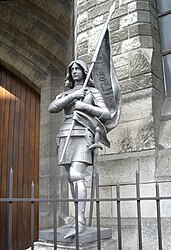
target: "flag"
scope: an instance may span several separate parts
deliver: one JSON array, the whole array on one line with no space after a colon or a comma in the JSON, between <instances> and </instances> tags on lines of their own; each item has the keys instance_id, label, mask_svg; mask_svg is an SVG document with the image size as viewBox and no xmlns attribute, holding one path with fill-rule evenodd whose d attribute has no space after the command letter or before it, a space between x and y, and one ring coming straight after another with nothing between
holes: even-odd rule
<instances>
[{"instance_id":1,"label":"flag","mask_svg":"<svg viewBox=\"0 0 171 250\"><path fill-rule=\"evenodd\" d=\"M121 109L121 92L119 83L117 78L115 69L112 58L111 51L110 39L109 35L109 31L107 28L101 44L95 63L92 72L92 77L95 84L95 87L100 91L109 110L111 114L111 120L106 121L104 124L108 133L110 131L116 127L119 121Z\"/></svg>"}]
</instances>

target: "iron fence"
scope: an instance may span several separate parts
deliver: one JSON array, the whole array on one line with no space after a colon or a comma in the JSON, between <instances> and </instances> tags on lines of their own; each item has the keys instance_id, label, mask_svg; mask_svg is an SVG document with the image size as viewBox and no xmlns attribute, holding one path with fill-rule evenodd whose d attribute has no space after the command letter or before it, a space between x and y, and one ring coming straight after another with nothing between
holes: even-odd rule
<instances>
[{"instance_id":1,"label":"iron fence","mask_svg":"<svg viewBox=\"0 0 171 250\"><path fill-rule=\"evenodd\" d=\"M135 201L136 203L137 212L138 248L140 250L142 250L143 246L142 237L142 227L141 204L142 201L156 201L157 225L158 250L163 250L162 241L162 237L161 214L161 209L160 204L162 200L171 200L171 196L160 196L160 191L158 182L155 183L155 196L151 197L140 197L140 178L138 170L136 173L136 197L122 198L120 195L120 187L119 183L116 187L116 198L99 198L99 176L97 173L95 177L96 198L78 199L77 194L73 199L67 198L58 198L54 197L50 198L34 198L34 184L32 181L31 194L31 198L16 198L12 197L13 191L13 173L12 168L10 172L9 191L9 198L0 198L0 203L4 202L9 204L8 209L8 250L12 250L12 207L14 202L27 202L31 203L31 249L34 250L34 209L35 203L47 202L53 204L53 229L54 241L53 239L54 250L57 250L57 245L58 241L57 236L57 203L60 202L68 202L66 203L74 202L75 206L75 219L76 231L75 244L76 250L79 250L79 245L78 222L78 202L83 201L96 203L96 214L97 236L97 249L101 250L101 245L100 216L100 203L105 202L114 202L118 205L116 206L117 212L117 240L118 250L122 250L122 238L121 207L121 203L127 201ZM78 195L77 185L76 187L76 192Z\"/></svg>"}]
</instances>

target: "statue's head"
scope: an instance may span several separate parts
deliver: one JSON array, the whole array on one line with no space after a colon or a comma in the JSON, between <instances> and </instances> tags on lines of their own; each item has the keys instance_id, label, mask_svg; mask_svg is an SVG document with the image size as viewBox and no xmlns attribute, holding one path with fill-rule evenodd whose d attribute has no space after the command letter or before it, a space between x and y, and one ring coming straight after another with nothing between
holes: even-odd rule
<instances>
[{"instance_id":1,"label":"statue's head","mask_svg":"<svg viewBox=\"0 0 171 250\"><path fill-rule=\"evenodd\" d=\"M82 80L85 80L88 73L88 67L86 63L82 60L75 60L73 61L68 65L66 78L65 79L65 86L71 88L73 88L75 84L75 83L72 77L71 72L71 68L74 63L77 63L75 64L79 65L83 72L83 77L84 79ZM92 79L90 77L87 85L87 86L94 87L94 83Z\"/></svg>"}]
</instances>

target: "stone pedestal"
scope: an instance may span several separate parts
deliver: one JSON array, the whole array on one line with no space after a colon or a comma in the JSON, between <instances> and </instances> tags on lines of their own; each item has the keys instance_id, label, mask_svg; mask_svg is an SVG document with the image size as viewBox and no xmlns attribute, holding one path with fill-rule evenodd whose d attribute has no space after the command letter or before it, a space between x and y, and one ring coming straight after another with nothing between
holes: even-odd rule
<instances>
[{"instance_id":1,"label":"stone pedestal","mask_svg":"<svg viewBox=\"0 0 171 250\"><path fill-rule=\"evenodd\" d=\"M97 228L95 227L87 227L85 231L83 233L79 234L79 249L82 250L86 250L90 249L93 250L97 249ZM71 238L65 239L64 238L68 230L68 226L64 226L57 229L57 249L62 250L75 250L76 248L76 244L75 237ZM40 242L35 243L35 249L45 250L45 249L49 250L53 249L54 245L52 243L54 240L54 234L53 229L46 229L48 230L43 230L39 232L39 234ZM101 242L101 249L115 250L115 247L117 250L117 244L112 238L112 230L109 228L101 228L100 232Z\"/></svg>"},{"instance_id":2,"label":"stone pedestal","mask_svg":"<svg viewBox=\"0 0 171 250\"><path fill-rule=\"evenodd\" d=\"M101 240L101 250L117 250L117 245L116 241L112 239L107 239L109 240ZM38 241L40 242L35 242L34 247L35 250L54 250L54 244L48 242ZM69 244L59 243L61 244L57 244L57 250L76 250L76 248L74 244ZM79 246L79 250L97 250L97 242L93 242L88 244ZM31 248L30 248L26 250L31 250Z\"/></svg>"}]
</instances>

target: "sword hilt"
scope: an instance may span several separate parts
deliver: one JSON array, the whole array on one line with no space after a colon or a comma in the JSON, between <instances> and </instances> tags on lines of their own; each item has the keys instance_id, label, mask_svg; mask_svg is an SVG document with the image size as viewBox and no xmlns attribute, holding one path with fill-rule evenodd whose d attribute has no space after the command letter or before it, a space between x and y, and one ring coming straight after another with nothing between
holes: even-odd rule
<instances>
[{"instance_id":1,"label":"sword hilt","mask_svg":"<svg viewBox=\"0 0 171 250\"><path fill-rule=\"evenodd\" d=\"M91 150L95 150L94 149L98 148L102 150L103 148L99 143L100 128L98 126L95 130L95 140L94 141L95 143L89 146L90 151Z\"/></svg>"}]
</instances>

